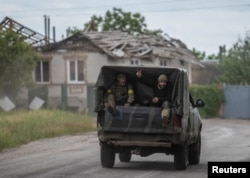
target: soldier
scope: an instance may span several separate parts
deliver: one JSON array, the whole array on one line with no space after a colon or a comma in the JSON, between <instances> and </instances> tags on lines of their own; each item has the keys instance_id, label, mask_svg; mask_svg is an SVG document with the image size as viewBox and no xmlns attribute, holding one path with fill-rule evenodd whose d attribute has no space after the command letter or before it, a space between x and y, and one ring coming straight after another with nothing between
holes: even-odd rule
<instances>
[{"instance_id":1,"label":"soldier","mask_svg":"<svg viewBox=\"0 0 250 178\"><path fill-rule=\"evenodd\" d=\"M112 85L107 91L105 98L105 106L112 115L116 115L118 114L116 109L115 108L116 105L130 106L134 101L134 93L133 86L129 83L127 83L127 78L125 74L118 74L117 77L117 81L114 83Z\"/></svg>"},{"instance_id":2,"label":"soldier","mask_svg":"<svg viewBox=\"0 0 250 178\"><path fill-rule=\"evenodd\" d=\"M170 110L170 106L171 94L169 89L167 86L167 84L168 80L167 75L163 74L159 75L158 78L157 82L153 82L142 76L142 74L141 70L138 70L136 73L137 78L147 85L153 89L153 95L154 95L151 101L150 102L152 106L161 107L163 108L161 113L162 121L163 126L167 126L168 122L169 122Z\"/></svg>"}]
</instances>

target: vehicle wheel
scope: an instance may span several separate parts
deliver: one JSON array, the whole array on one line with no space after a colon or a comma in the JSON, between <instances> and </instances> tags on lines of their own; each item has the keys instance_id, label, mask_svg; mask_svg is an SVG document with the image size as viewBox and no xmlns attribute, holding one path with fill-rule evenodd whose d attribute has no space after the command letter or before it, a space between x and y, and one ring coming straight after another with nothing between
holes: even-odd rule
<instances>
[{"instance_id":1,"label":"vehicle wheel","mask_svg":"<svg viewBox=\"0 0 250 178\"><path fill-rule=\"evenodd\" d=\"M177 146L175 147L174 158L174 165L175 169L180 170L185 170L187 168L188 158L188 146L186 145L182 146Z\"/></svg>"},{"instance_id":2,"label":"vehicle wheel","mask_svg":"<svg viewBox=\"0 0 250 178\"><path fill-rule=\"evenodd\" d=\"M114 146L106 144L103 144L102 143L100 152L101 156L101 164L103 168L112 168L114 166L115 160L115 151Z\"/></svg>"},{"instance_id":3,"label":"vehicle wheel","mask_svg":"<svg viewBox=\"0 0 250 178\"><path fill-rule=\"evenodd\" d=\"M189 147L189 151L188 158L189 164L198 164L200 161L201 145L201 136L199 133L199 135L196 142L190 145Z\"/></svg>"},{"instance_id":4,"label":"vehicle wheel","mask_svg":"<svg viewBox=\"0 0 250 178\"><path fill-rule=\"evenodd\" d=\"M121 162L130 162L132 156L130 152L120 152L119 154L119 158Z\"/></svg>"}]
</instances>

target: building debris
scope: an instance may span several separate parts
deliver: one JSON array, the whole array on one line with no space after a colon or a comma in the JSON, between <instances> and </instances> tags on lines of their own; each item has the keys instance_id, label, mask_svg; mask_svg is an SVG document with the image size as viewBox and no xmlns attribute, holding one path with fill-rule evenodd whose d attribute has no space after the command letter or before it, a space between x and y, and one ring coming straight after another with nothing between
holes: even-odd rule
<instances>
[{"instance_id":1,"label":"building debris","mask_svg":"<svg viewBox=\"0 0 250 178\"><path fill-rule=\"evenodd\" d=\"M15 105L6 95L5 97L1 98L0 101L0 107L6 112L13 110L16 106Z\"/></svg>"},{"instance_id":2,"label":"building debris","mask_svg":"<svg viewBox=\"0 0 250 178\"><path fill-rule=\"evenodd\" d=\"M37 48L38 47L43 46L49 43L53 43L53 40L48 38L46 36L34 31L27 27L8 17L5 17L0 23L0 29L2 30L6 30L10 29L14 31L18 34L22 36L23 36L25 42L30 45Z\"/></svg>"},{"instance_id":3,"label":"building debris","mask_svg":"<svg viewBox=\"0 0 250 178\"><path fill-rule=\"evenodd\" d=\"M35 97L32 101L29 106L29 109L33 110L37 110L41 108L45 102L45 101L38 97Z\"/></svg>"},{"instance_id":4,"label":"building debris","mask_svg":"<svg viewBox=\"0 0 250 178\"><path fill-rule=\"evenodd\" d=\"M153 60L158 57L165 58L173 60L181 60L185 61L189 63L200 65L200 63L190 50L180 40L172 38L159 35L131 35L126 32L116 31L107 31L105 32L79 32L73 35L68 38L54 44L48 45L43 48L44 51L50 51L57 48L66 49L80 48L80 46L82 50L90 50L90 46L92 46L91 50L97 50L101 51L105 53L109 56L114 59L124 58L129 59L134 58L149 59ZM86 40L89 44L93 44L86 46ZM95 49L92 47L95 46ZM74 44L78 44L77 46Z\"/></svg>"}]
</instances>

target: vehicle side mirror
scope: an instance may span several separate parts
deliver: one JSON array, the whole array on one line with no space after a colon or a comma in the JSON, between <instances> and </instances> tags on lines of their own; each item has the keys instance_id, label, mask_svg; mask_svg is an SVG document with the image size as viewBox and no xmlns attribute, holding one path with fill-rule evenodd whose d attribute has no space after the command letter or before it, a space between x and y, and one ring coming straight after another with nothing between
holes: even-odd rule
<instances>
[{"instance_id":1,"label":"vehicle side mirror","mask_svg":"<svg viewBox=\"0 0 250 178\"><path fill-rule=\"evenodd\" d=\"M200 99L197 99L195 105L195 107L204 107L205 105L205 104L204 100Z\"/></svg>"}]
</instances>

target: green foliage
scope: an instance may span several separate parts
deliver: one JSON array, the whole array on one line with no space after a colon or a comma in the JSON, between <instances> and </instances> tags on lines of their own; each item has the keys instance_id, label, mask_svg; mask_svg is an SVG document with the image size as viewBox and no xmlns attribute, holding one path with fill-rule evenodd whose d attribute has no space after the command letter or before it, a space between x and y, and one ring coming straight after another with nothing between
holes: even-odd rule
<instances>
[{"instance_id":1,"label":"green foliage","mask_svg":"<svg viewBox=\"0 0 250 178\"><path fill-rule=\"evenodd\" d=\"M105 16L104 17L93 15L90 20L90 21L84 24L85 28L86 29L92 31L102 31L117 30L130 33L131 34L150 34L154 35L161 34L163 30L151 30L147 29L147 25L145 22L145 17L138 13L124 12L122 9L118 8L113 8L112 12L108 10L105 14Z\"/></svg>"},{"instance_id":2,"label":"green foliage","mask_svg":"<svg viewBox=\"0 0 250 178\"><path fill-rule=\"evenodd\" d=\"M204 52L198 50L194 48L193 47L192 52L196 57L197 59L201 61L204 60L216 60L220 58L219 56L221 55L221 50L218 55L213 54L207 55L206 56L206 52L202 51ZM225 45L223 49L220 45L220 49L219 47L220 50L224 49L225 51Z\"/></svg>"},{"instance_id":3,"label":"green foliage","mask_svg":"<svg viewBox=\"0 0 250 178\"><path fill-rule=\"evenodd\" d=\"M209 54L206 58L209 60L218 60L219 59L218 55L212 54L210 56Z\"/></svg>"},{"instance_id":4,"label":"green foliage","mask_svg":"<svg viewBox=\"0 0 250 178\"><path fill-rule=\"evenodd\" d=\"M199 51L194 48L193 47L192 52L196 57L198 60L205 60L206 56L206 53L204 52Z\"/></svg>"},{"instance_id":5,"label":"green foliage","mask_svg":"<svg viewBox=\"0 0 250 178\"><path fill-rule=\"evenodd\" d=\"M250 36L250 32L249 31L246 35L245 39L240 39L235 43L231 49L229 49L225 55L221 56L221 60L219 66L219 67L221 71L220 81L229 84L233 85L244 84L250 84Z\"/></svg>"},{"instance_id":6,"label":"green foliage","mask_svg":"<svg viewBox=\"0 0 250 178\"><path fill-rule=\"evenodd\" d=\"M5 113L0 113L0 151L4 149L18 146L29 142L34 140L53 137L72 134L81 133L90 131L94 131L96 128L94 122L95 122L93 118L85 116L79 113L75 113L67 112L60 110L39 110L37 111L17 111Z\"/></svg>"},{"instance_id":7,"label":"green foliage","mask_svg":"<svg viewBox=\"0 0 250 178\"><path fill-rule=\"evenodd\" d=\"M207 86L201 85L191 85L190 88L190 92L193 97L195 100L199 98L203 99L205 102L205 107L199 109L200 113L203 118L207 118L216 117L218 116L218 112L220 107L223 102L224 95L223 94L223 90L214 85L205 85Z\"/></svg>"},{"instance_id":8,"label":"green foliage","mask_svg":"<svg viewBox=\"0 0 250 178\"><path fill-rule=\"evenodd\" d=\"M70 37L68 36L73 35L81 31L83 30L81 30L76 27L71 27L73 28L69 27L66 29L66 37Z\"/></svg>"},{"instance_id":9,"label":"green foliage","mask_svg":"<svg viewBox=\"0 0 250 178\"><path fill-rule=\"evenodd\" d=\"M31 47L23 41L23 39L14 32L10 30L4 31L0 30L0 47L1 45L0 54L0 94L18 91L19 88L24 86L28 84L32 81L32 72L36 64L37 57L35 53Z\"/></svg>"}]
</instances>

